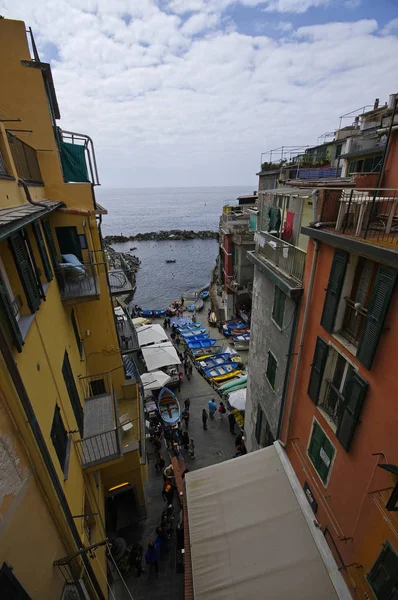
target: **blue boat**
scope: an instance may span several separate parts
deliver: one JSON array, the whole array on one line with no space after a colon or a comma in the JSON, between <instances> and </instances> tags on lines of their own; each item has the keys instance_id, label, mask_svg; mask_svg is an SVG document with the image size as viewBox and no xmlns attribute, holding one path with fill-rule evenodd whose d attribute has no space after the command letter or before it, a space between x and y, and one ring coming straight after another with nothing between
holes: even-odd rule
<instances>
[{"instance_id":1,"label":"blue boat","mask_svg":"<svg viewBox=\"0 0 398 600\"><path fill-rule=\"evenodd\" d=\"M166 425L170 425L176 423L180 418L180 406L177 398L174 393L170 390L165 387L161 389L158 398L158 408L160 416L163 421Z\"/></svg>"},{"instance_id":2,"label":"blue boat","mask_svg":"<svg viewBox=\"0 0 398 600\"><path fill-rule=\"evenodd\" d=\"M217 366L204 370L205 376L216 381L220 381L231 378L242 372L242 368L239 369L238 363L231 362L227 362Z\"/></svg>"},{"instance_id":3,"label":"blue boat","mask_svg":"<svg viewBox=\"0 0 398 600\"><path fill-rule=\"evenodd\" d=\"M179 326L177 325L178 330L182 332L183 331L193 331L199 328L201 328L202 324L199 322L195 322L197 323L191 323L187 325L183 325Z\"/></svg>"},{"instance_id":4,"label":"blue boat","mask_svg":"<svg viewBox=\"0 0 398 600\"><path fill-rule=\"evenodd\" d=\"M206 359L199 361L200 368L204 370L210 368L218 366L228 362L241 362L241 357L236 354L224 353L220 353Z\"/></svg>"},{"instance_id":5,"label":"blue boat","mask_svg":"<svg viewBox=\"0 0 398 600\"><path fill-rule=\"evenodd\" d=\"M204 300L208 298L209 296L209 291L207 290L202 290L204 291L200 292L199 296Z\"/></svg>"},{"instance_id":6,"label":"blue boat","mask_svg":"<svg viewBox=\"0 0 398 600\"><path fill-rule=\"evenodd\" d=\"M155 309L153 310L142 310L141 312L141 316L144 317L160 317L165 316L166 312L166 310Z\"/></svg>"},{"instance_id":7,"label":"blue boat","mask_svg":"<svg viewBox=\"0 0 398 600\"><path fill-rule=\"evenodd\" d=\"M212 346L216 344L217 340L214 338L208 338L210 339L205 339L198 341L194 341L188 340L187 343L189 349L207 348Z\"/></svg>"},{"instance_id":8,"label":"blue boat","mask_svg":"<svg viewBox=\"0 0 398 600\"><path fill-rule=\"evenodd\" d=\"M181 336L185 339L197 336L206 335L206 328L200 328L195 331L183 331L181 332ZM207 334L208 338L210 335L211 334Z\"/></svg>"},{"instance_id":9,"label":"blue boat","mask_svg":"<svg viewBox=\"0 0 398 600\"><path fill-rule=\"evenodd\" d=\"M207 340L210 336L209 332L205 334L202 334L194 336L191 336L185 339L184 342L188 344L192 342L199 341L203 341Z\"/></svg>"}]
</instances>

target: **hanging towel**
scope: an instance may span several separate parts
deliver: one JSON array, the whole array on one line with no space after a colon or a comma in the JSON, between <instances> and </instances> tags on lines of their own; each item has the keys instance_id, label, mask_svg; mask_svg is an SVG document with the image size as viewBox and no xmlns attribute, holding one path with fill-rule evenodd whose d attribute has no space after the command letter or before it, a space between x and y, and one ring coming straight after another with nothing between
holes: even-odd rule
<instances>
[{"instance_id":1,"label":"hanging towel","mask_svg":"<svg viewBox=\"0 0 398 600\"><path fill-rule=\"evenodd\" d=\"M281 223L281 213L280 208L274 207L270 207L269 210L269 219L268 232L274 231L279 232Z\"/></svg>"},{"instance_id":2,"label":"hanging towel","mask_svg":"<svg viewBox=\"0 0 398 600\"><path fill-rule=\"evenodd\" d=\"M294 212L287 210L286 213L286 219L284 229L282 236L282 239L290 243L292 243L293 237L293 230Z\"/></svg>"}]
</instances>

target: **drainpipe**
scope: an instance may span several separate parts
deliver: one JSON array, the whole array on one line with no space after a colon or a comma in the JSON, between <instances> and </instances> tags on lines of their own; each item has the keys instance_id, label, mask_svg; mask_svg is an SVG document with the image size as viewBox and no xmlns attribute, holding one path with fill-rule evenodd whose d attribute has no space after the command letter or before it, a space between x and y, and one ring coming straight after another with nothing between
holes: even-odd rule
<instances>
[{"instance_id":1,"label":"drainpipe","mask_svg":"<svg viewBox=\"0 0 398 600\"><path fill-rule=\"evenodd\" d=\"M285 441L280 440L281 445L285 447L287 443L289 434L296 391L298 381L298 377L301 364L302 353L308 317L312 295L313 287L315 278L315 274L319 249L319 241L314 240L315 247L312 261L310 277L308 287L308 292L304 312L303 322L301 328L299 346L291 394L290 397L290 401L285 437ZM281 419L283 424L284 415Z\"/></svg>"},{"instance_id":2,"label":"drainpipe","mask_svg":"<svg viewBox=\"0 0 398 600\"><path fill-rule=\"evenodd\" d=\"M0 350L25 414L50 479L57 496L59 504L76 545L78 551L83 548L83 544L73 518L66 498L41 430L25 387L17 366L13 358L12 352L2 326L0 323ZM89 559L84 552L81 555L87 573L94 588L99 600L106 600L95 574Z\"/></svg>"},{"instance_id":3,"label":"drainpipe","mask_svg":"<svg viewBox=\"0 0 398 600\"><path fill-rule=\"evenodd\" d=\"M41 208L45 208L47 211L48 207L46 205L32 200L29 189L27 184L24 180L19 178L18 180L18 184L22 186L24 190L27 201L32 205L37 206Z\"/></svg>"}]
</instances>

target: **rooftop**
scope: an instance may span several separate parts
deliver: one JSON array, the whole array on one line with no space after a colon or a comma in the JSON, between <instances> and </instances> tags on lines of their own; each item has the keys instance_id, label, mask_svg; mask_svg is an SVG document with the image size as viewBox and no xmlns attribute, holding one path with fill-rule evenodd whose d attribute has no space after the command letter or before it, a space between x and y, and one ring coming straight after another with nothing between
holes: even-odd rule
<instances>
[{"instance_id":1,"label":"rooftop","mask_svg":"<svg viewBox=\"0 0 398 600\"><path fill-rule=\"evenodd\" d=\"M44 200L36 204L24 204L0 209L0 240L6 238L15 231L27 225L48 213L49 213L64 205L62 204L64 203L57 201Z\"/></svg>"}]
</instances>

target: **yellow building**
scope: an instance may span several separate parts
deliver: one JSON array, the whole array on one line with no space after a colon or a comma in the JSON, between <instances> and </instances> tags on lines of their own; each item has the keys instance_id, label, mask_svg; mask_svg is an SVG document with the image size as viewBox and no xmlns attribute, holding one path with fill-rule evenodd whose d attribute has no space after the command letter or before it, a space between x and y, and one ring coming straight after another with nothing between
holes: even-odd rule
<instances>
[{"instance_id":1,"label":"yellow building","mask_svg":"<svg viewBox=\"0 0 398 600\"><path fill-rule=\"evenodd\" d=\"M88 136L63 131L55 124L60 115L49 64L41 63L32 36L23 22L0 19L0 429L0 590L14 591L11 597L54 600L73 588L77 598L108 598L105 539L145 515L144 486L146 475L142 398L136 378L126 379L122 350L134 350L132 322L127 314L115 315L113 291L100 231L101 217L106 211L95 202L94 188L98 180L93 144ZM133 364L126 361L130 376L134 371Z\"/></svg>"}]
</instances>

